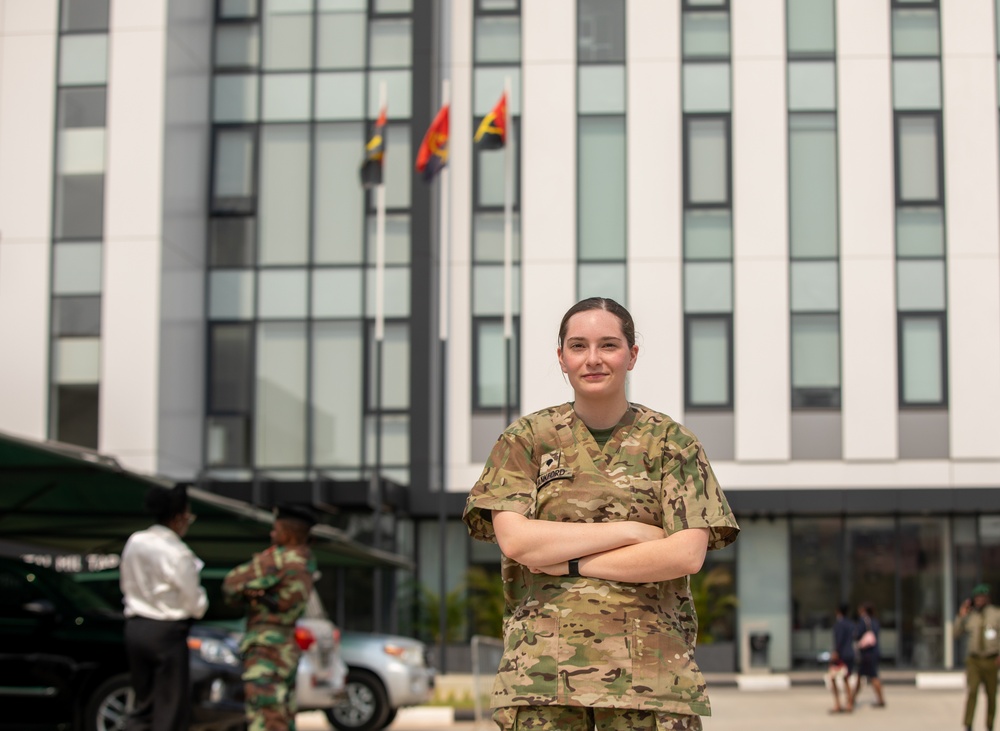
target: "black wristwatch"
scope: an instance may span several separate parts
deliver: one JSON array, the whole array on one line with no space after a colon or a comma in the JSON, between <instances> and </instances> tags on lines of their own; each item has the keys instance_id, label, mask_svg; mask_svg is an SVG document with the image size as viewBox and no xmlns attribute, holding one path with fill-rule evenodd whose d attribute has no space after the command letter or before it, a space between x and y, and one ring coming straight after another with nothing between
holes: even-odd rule
<instances>
[{"instance_id":1,"label":"black wristwatch","mask_svg":"<svg viewBox=\"0 0 1000 731\"><path fill-rule=\"evenodd\" d=\"M567 575L571 577L580 577L579 564L580 559L570 559L568 562L568 571Z\"/></svg>"}]
</instances>

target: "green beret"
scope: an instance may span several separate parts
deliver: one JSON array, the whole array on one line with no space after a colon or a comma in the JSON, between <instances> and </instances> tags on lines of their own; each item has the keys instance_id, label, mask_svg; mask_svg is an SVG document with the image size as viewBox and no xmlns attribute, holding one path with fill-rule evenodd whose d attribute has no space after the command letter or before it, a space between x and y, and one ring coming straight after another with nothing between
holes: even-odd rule
<instances>
[{"instance_id":1,"label":"green beret","mask_svg":"<svg viewBox=\"0 0 1000 731\"><path fill-rule=\"evenodd\" d=\"M991 595L991 589L990 585L985 583L981 583L976 586L972 589L972 596L983 595Z\"/></svg>"}]
</instances>

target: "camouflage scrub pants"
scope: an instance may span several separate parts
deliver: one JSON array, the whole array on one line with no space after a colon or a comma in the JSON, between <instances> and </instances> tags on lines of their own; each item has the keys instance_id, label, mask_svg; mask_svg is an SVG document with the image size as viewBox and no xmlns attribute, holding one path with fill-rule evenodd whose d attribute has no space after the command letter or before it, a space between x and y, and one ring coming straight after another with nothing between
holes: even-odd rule
<instances>
[{"instance_id":1,"label":"camouflage scrub pants","mask_svg":"<svg viewBox=\"0 0 1000 731\"><path fill-rule=\"evenodd\" d=\"M256 645L247 649L244 655L244 670L243 674L248 731L295 731L295 717L296 707L294 694L297 654L289 652L288 648L281 646L266 646ZM295 654L295 662L290 662L290 654Z\"/></svg>"},{"instance_id":2,"label":"camouflage scrub pants","mask_svg":"<svg viewBox=\"0 0 1000 731\"><path fill-rule=\"evenodd\" d=\"M547 731L643 731L702 731L701 717L696 715L685 715L656 711L629 709L578 707L571 706L513 706L494 709L493 718L502 731L542 730Z\"/></svg>"}]
</instances>

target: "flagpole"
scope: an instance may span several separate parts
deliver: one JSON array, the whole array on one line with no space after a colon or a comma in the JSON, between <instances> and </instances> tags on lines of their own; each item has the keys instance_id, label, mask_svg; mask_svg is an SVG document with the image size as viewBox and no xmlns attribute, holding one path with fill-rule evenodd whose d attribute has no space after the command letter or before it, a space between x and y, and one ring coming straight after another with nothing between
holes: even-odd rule
<instances>
[{"instance_id":1,"label":"flagpole","mask_svg":"<svg viewBox=\"0 0 1000 731\"><path fill-rule=\"evenodd\" d=\"M381 479L382 457L382 368L384 332L385 216L385 189L384 176L376 187L375 274L375 321L374 326L375 354L375 459L371 477L370 498L373 509L373 547L381 550L381 514L383 501ZM376 567L373 578L373 631L381 632L382 596L382 570ZM384 81L379 84L379 109L384 109L387 101L387 85Z\"/></svg>"},{"instance_id":2,"label":"flagpole","mask_svg":"<svg viewBox=\"0 0 1000 731\"><path fill-rule=\"evenodd\" d=\"M510 124L511 90L511 78L507 76L504 83L505 102L504 107L504 127L506 138L504 149L504 259L503 263L504 297L503 329L504 343L504 418L503 429L511 422L510 407L512 385L511 380L511 366L513 291L512 272L513 244L512 210L513 202L513 128Z\"/></svg>"},{"instance_id":3,"label":"flagpole","mask_svg":"<svg viewBox=\"0 0 1000 731\"><path fill-rule=\"evenodd\" d=\"M439 664L441 673L447 673L446 644L448 625L446 607L447 585L446 569L447 543L447 521L446 496L447 474L447 370L447 348L449 316L450 216L450 164L442 169L439 233L439 300L440 394L440 430L439 435L440 465L439 469L440 481L438 500L438 521L440 558L439 567ZM450 81L445 79L442 83L442 105L450 104Z\"/></svg>"}]
</instances>

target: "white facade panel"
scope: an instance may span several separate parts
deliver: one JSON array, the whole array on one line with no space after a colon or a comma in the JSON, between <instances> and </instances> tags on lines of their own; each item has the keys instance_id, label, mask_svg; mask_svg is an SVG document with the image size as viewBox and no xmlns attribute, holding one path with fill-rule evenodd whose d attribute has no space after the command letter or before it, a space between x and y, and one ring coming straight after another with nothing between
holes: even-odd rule
<instances>
[{"instance_id":1,"label":"white facade panel","mask_svg":"<svg viewBox=\"0 0 1000 731\"><path fill-rule=\"evenodd\" d=\"M997 212L1000 190L998 166L997 63L995 43L994 3L990 0L970 0L964 3L942 4L943 98L947 251L949 414L950 455L955 459L1000 457L1000 442L983 417L1000 411L1000 270L1000 220Z\"/></svg>"},{"instance_id":2,"label":"white facade panel","mask_svg":"<svg viewBox=\"0 0 1000 731\"><path fill-rule=\"evenodd\" d=\"M889 14L886 5L868 0L842 0L838 3L837 24L838 54L838 131L841 243L841 319L843 455L846 460L894 459L898 449L894 249L894 197L892 101Z\"/></svg>"},{"instance_id":3,"label":"white facade panel","mask_svg":"<svg viewBox=\"0 0 1000 731\"><path fill-rule=\"evenodd\" d=\"M575 302L576 216L576 32L575 1L553 0L542 3L522 4L522 107L525 118L535 122L526 124L522 136L522 211L521 215L522 269L522 347L519 364L522 376L521 411L527 413L570 398L570 390L564 381L555 355L559 323L564 312Z\"/></svg>"},{"instance_id":4,"label":"white facade panel","mask_svg":"<svg viewBox=\"0 0 1000 731\"><path fill-rule=\"evenodd\" d=\"M628 306L636 322L640 352L638 364L630 376L629 398L681 420L683 413L683 311L681 298L682 202L682 164L681 117L678 113L680 94L679 0L637 0L629 4L627 13L628 91L627 113L628 157L628 243Z\"/></svg>"},{"instance_id":5,"label":"white facade panel","mask_svg":"<svg viewBox=\"0 0 1000 731\"><path fill-rule=\"evenodd\" d=\"M49 369L49 296L51 245L51 214L55 96L54 91L57 38L57 3L53 0L5 0L0 7L0 341L4 355L0 362L0 429L33 438L46 437Z\"/></svg>"},{"instance_id":6,"label":"white facade panel","mask_svg":"<svg viewBox=\"0 0 1000 731\"><path fill-rule=\"evenodd\" d=\"M777 0L732 5L733 89L732 139L734 270L734 397L736 458L742 461L786 460L790 455L790 388L788 272L787 115L785 110L784 3Z\"/></svg>"}]
</instances>

